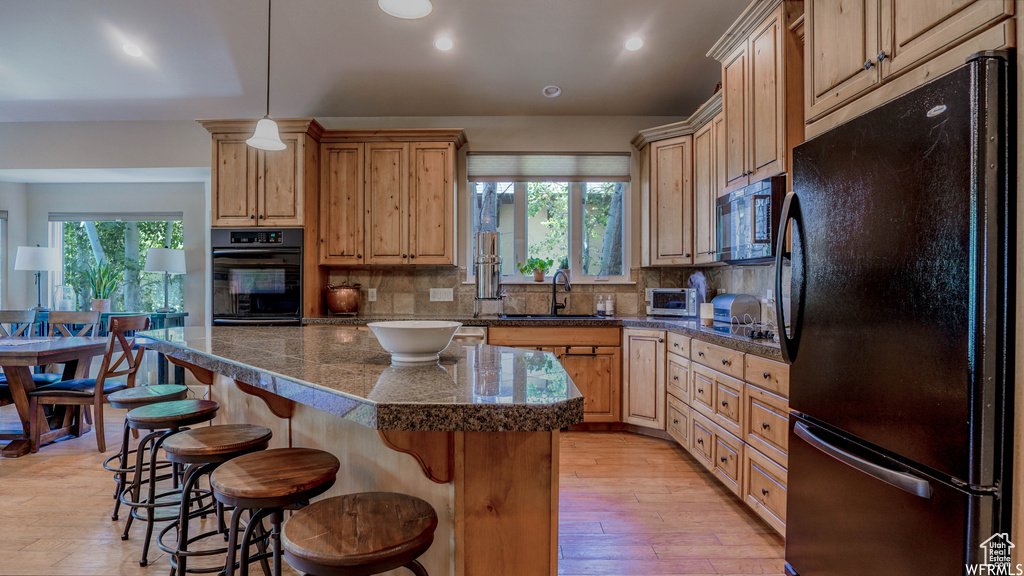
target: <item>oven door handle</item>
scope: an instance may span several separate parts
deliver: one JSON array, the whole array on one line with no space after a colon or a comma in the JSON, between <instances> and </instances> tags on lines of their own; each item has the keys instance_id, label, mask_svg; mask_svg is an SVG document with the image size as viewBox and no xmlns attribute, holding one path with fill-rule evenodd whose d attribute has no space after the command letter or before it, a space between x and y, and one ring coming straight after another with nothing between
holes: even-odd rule
<instances>
[{"instance_id":1,"label":"oven door handle","mask_svg":"<svg viewBox=\"0 0 1024 576\"><path fill-rule=\"evenodd\" d=\"M298 248L279 248L275 249L263 248L253 248L251 249L216 249L212 252L214 256L221 255L242 255L265 254L270 254L293 253L297 254L302 251Z\"/></svg>"}]
</instances>

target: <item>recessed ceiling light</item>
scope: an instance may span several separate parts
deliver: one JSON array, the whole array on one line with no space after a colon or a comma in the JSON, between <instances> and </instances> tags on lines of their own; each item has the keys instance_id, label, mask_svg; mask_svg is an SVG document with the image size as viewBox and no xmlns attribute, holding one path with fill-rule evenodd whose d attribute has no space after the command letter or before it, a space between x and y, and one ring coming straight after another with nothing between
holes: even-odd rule
<instances>
[{"instance_id":1,"label":"recessed ceiling light","mask_svg":"<svg viewBox=\"0 0 1024 576\"><path fill-rule=\"evenodd\" d=\"M454 45L452 40L447 37L440 37L434 40L434 44L435 48L441 51L448 51L452 49Z\"/></svg>"},{"instance_id":2,"label":"recessed ceiling light","mask_svg":"<svg viewBox=\"0 0 1024 576\"><path fill-rule=\"evenodd\" d=\"M432 6L430 0L378 0L378 5L385 13L399 18L408 19L414 19L423 18L432 12Z\"/></svg>"},{"instance_id":3,"label":"recessed ceiling light","mask_svg":"<svg viewBox=\"0 0 1024 576\"><path fill-rule=\"evenodd\" d=\"M633 51L637 51L642 47L644 43L642 39L638 37L631 37L624 42L624 46L626 50Z\"/></svg>"},{"instance_id":4,"label":"recessed ceiling light","mask_svg":"<svg viewBox=\"0 0 1024 576\"><path fill-rule=\"evenodd\" d=\"M124 42L122 46L123 51L128 55L136 58L140 58L144 55L142 50L136 44L129 42Z\"/></svg>"},{"instance_id":5,"label":"recessed ceiling light","mask_svg":"<svg viewBox=\"0 0 1024 576\"><path fill-rule=\"evenodd\" d=\"M545 97L550 98L556 98L562 93L562 89L556 85L548 85L543 88L542 93Z\"/></svg>"}]
</instances>

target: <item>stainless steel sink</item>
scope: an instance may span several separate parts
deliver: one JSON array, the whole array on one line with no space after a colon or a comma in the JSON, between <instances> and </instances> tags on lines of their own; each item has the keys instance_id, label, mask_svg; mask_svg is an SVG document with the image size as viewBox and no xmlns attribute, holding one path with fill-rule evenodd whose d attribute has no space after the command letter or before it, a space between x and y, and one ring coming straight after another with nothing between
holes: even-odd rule
<instances>
[{"instance_id":1,"label":"stainless steel sink","mask_svg":"<svg viewBox=\"0 0 1024 576\"><path fill-rule=\"evenodd\" d=\"M597 315L580 315L562 314L558 315L544 314L504 314L499 317L503 319L542 319L546 320L559 319L567 319L571 320L586 319L603 319L604 317Z\"/></svg>"}]
</instances>

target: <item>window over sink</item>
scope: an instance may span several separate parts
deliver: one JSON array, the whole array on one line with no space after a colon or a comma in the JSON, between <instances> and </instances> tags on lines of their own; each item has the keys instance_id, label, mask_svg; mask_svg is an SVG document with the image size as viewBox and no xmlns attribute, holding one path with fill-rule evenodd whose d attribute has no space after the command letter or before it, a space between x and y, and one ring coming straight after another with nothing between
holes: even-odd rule
<instances>
[{"instance_id":1,"label":"window over sink","mask_svg":"<svg viewBox=\"0 0 1024 576\"><path fill-rule=\"evenodd\" d=\"M474 272L473 259L476 253L476 234L482 231L499 232L503 277L508 281L528 281L528 277L519 272L516 266L530 258L550 259L554 265L546 272L549 279L562 264L567 264L574 282L624 282L629 278L626 244L628 238L630 179L630 154L514 154L470 153L467 158L467 174L470 188L472 229L466 263L471 278Z\"/></svg>"}]
</instances>

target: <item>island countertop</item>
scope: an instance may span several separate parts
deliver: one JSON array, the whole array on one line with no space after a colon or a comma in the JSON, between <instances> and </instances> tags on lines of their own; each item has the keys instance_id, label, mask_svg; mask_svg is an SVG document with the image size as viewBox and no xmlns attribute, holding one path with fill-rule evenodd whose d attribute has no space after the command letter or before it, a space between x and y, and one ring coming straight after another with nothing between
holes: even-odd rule
<instances>
[{"instance_id":1,"label":"island countertop","mask_svg":"<svg viewBox=\"0 0 1024 576\"><path fill-rule=\"evenodd\" d=\"M404 366L392 365L390 354L383 350L372 333L322 324L297 327L190 327L153 330L143 333L147 348L313 408L381 430L428 431L546 431L559 429L583 421L583 398L555 357L549 353L485 345L467 345L455 341L441 354L438 363Z\"/></svg>"}]
</instances>

